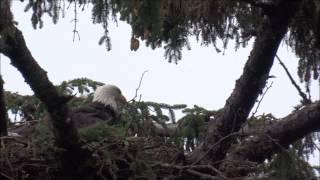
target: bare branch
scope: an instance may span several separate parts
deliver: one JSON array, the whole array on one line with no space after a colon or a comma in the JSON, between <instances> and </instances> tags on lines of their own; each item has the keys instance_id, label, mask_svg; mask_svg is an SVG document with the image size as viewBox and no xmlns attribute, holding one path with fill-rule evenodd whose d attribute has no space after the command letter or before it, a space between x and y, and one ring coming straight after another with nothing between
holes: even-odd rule
<instances>
[{"instance_id":1,"label":"bare branch","mask_svg":"<svg viewBox=\"0 0 320 180\"><path fill-rule=\"evenodd\" d=\"M78 16L77 9L77 1L74 1L74 19L72 20L74 23L73 38L73 43L75 40L76 35L77 35L79 42L80 40L80 35L78 30L77 29L77 25L78 19L77 14Z\"/></svg>"},{"instance_id":2,"label":"bare branch","mask_svg":"<svg viewBox=\"0 0 320 180\"><path fill-rule=\"evenodd\" d=\"M140 79L137 89L136 87L135 96L128 102L131 102L136 99L134 98L137 98L139 89L141 88L142 83L144 76L148 71L149 70L145 70L142 74L140 78ZM141 94L140 97L141 99Z\"/></svg>"},{"instance_id":3,"label":"bare branch","mask_svg":"<svg viewBox=\"0 0 320 180\"><path fill-rule=\"evenodd\" d=\"M192 165L196 165L197 164L207 156L210 152L211 151L217 146L221 143L229 138L233 137L231 136L236 136L241 134L239 133L232 133L222 138L217 142L209 147L209 149L199 158L192 163Z\"/></svg>"},{"instance_id":4,"label":"bare branch","mask_svg":"<svg viewBox=\"0 0 320 180\"><path fill-rule=\"evenodd\" d=\"M189 173L197 176L201 179L215 180L219 180L222 179L214 176L211 176L211 175L199 172L191 169L190 169L185 170Z\"/></svg>"},{"instance_id":5,"label":"bare branch","mask_svg":"<svg viewBox=\"0 0 320 180\"><path fill-rule=\"evenodd\" d=\"M153 166L158 166L167 169L176 169L182 172L183 171L187 172L196 176L202 177L200 178L202 179L221 180L225 180L229 179L229 178L225 176L222 172L210 165L187 165L183 166L170 164L164 163L158 163ZM219 176L213 176L208 174L216 174ZM202 173L201 171L205 172L207 173ZM209 172L211 173L208 173Z\"/></svg>"},{"instance_id":6,"label":"bare branch","mask_svg":"<svg viewBox=\"0 0 320 180\"><path fill-rule=\"evenodd\" d=\"M266 87L266 89L262 95L260 100L258 102L257 106L255 110L252 114L251 117L254 117L258 110L262 101L264 98L264 97L270 88L272 87L273 83L272 81L270 85Z\"/></svg>"},{"instance_id":7,"label":"bare branch","mask_svg":"<svg viewBox=\"0 0 320 180\"><path fill-rule=\"evenodd\" d=\"M291 75L289 71L285 65L278 56L277 54L276 56L277 60L278 60L280 65L282 66L285 71L291 82L297 90L299 94L302 98L303 100L303 104L310 104L311 102L311 101L304 92L303 93L300 87L299 87Z\"/></svg>"}]
</instances>

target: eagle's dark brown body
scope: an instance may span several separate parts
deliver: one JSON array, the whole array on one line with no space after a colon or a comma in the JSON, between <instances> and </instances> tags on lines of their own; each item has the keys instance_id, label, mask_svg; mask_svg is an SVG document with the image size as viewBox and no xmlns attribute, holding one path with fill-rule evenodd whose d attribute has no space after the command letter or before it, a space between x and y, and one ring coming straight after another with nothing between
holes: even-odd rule
<instances>
[{"instance_id":1,"label":"eagle's dark brown body","mask_svg":"<svg viewBox=\"0 0 320 180\"><path fill-rule=\"evenodd\" d=\"M113 125L116 120L116 114L112 108L109 105L105 105L101 103L97 102L93 102L91 103L83 106L73 110L72 111L70 116L76 127L79 128L87 127L94 124L98 122L102 122L104 121L111 125L112 123Z\"/></svg>"}]
</instances>

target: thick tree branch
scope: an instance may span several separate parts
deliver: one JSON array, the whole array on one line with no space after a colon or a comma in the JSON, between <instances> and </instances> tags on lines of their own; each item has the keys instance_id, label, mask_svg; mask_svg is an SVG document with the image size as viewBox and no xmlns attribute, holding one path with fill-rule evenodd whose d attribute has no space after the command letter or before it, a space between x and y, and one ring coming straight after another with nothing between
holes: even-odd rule
<instances>
[{"instance_id":1,"label":"thick tree branch","mask_svg":"<svg viewBox=\"0 0 320 180\"><path fill-rule=\"evenodd\" d=\"M227 173L230 176L244 176L248 174L252 169L242 168L240 171L239 167L239 162L250 163L262 163L266 158L270 158L273 154L287 147L291 144L309 134L316 131L320 130L320 103L319 101L306 106L300 110L294 112L280 120L271 124L266 127L264 131L252 136L252 137L245 140L239 145L237 146L238 148L229 153L224 162L221 166L220 169Z\"/></svg>"},{"instance_id":2,"label":"thick tree branch","mask_svg":"<svg viewBox=\"0 0 320 180\"><path fill-rule=\"evenodd\" d=\"M223 159L230 146L235 139L235 137L231 137L223 141L220 145L213 148L211 146L229 134L238 131L246 120L257 98L266 84L278 47L282 39L286 32L291 19L296 11L297 11L301 0L281 0L277 7L273 9L272 15L263 21L262 24L258 30L258 34L248 60L246 64L242 75L239 80L236 81L236 85L231 95L228 99L220 115L209 123L207 138L204 144L192 154L192 160L196 161L205 154L207 157L199 163L205 163L221 160ZM209 153L206 152L210 149Z\"/></svg>"},{"instance_id":3,"label":"thick tree branch","mask_svg":"<svg viewBox=\"0 0 320 180\"><path fill-rule=\"evenodd\" d=\"M39 66L26 45L22 32L13 25L12 21L0 21L1 48L3 47L0 52L10 58L12 65L17 68L36 95L44 104L50 115L52 122L57 145L66 150L63 154L61 160L63 168L72 176L74 175L81 174L77 168L86 158L88 154L82 150L78 133L74 125L68 118L69 109L66 103L68 101L68 97L61 95L47 77L47 73ZM11 16L10 9L8 4L1 0L0 9L0 19L9 19L5 15ZM1 5L7 5L5 7Z\"/></svg>"},{"instance_id":4,"label":"thick tree branch","mask_svg":"<svg viewBox=\"0 0 320 180\"><path fill-rule=\"evenodd\" d=\"M4 84L1 73L0 75L0 136L6 136L8 135L7 128L8 121L7 116L7 112L5 104L4 93L3 84Z\"/></svg>"},{"instance_id":5,"label":"thick tree branch","mask_svg":"<svg viewBox=\"0 0 320 180\"><path fill-rule=\"evenodd\" d=\"M7 113L5 105L4 95L3 82L4 84L1 74L0 76L0 136L6 136L7 134ZM10 10L10 1L8 0L1 0L0 3L0 32L3 31L4 26L9 25L7 24L12 24L13 18L12 14ZM7 50L8 48L3 42L3 38L0 33L0 53Z\"/></svg>"}]
</instances>

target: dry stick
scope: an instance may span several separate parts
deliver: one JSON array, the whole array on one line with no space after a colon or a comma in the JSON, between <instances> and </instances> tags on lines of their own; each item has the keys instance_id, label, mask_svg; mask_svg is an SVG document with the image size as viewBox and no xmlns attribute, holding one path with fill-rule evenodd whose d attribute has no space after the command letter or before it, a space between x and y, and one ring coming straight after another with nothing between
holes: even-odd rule
<instances>
[{"instance_id":1,"label":"dry stick","mask_svg":"<svg viewBox=\"0 0 320 180\"><path fill-rule=\"evenodd\" d=\"M283 68L288 76L291 82L297 90L298 91L300 96L301 96L303 100L303 104L310 104L311 102L311 100L307 98L307 96L304 92L303 93L301 89L297 84L291 75L289 71L285 65L278 56L277 54L276 57L280 64Z\"/></svg>"},{"instance_id":2,"label":"dry stick","mask_svg":"<svg viewBox=\"0 0 320 180\"><path fill-rule=\"evenodd\" d=\"M232 136L240 135L240 133L236 132L234 133L232 133L222 138L217 142L210 147L203 155L191 164L191 165L195 165L205 158L213 148L217 146L217 145L221 143L228 138Z\"/></svg>"},{"instance_id":3,"label":"dry stick","mask_svg":"<svg viewBox=\"0 0 320 180\"><path fill-rule=\"evenodd\" d=\"M214 176L211 176L211 175L199 172L191 169L187 169L186 171L191 174L199 177L202 179L217 180L219 180L222 179Z\"/></svg>"},{"instance_id":4,"label":"dry stick","mask_svg":"<svg viewBox=\"0 0 320 180\"><path fill-rule=\"evenodd\" d=\"M210 165L199 165L197 166L201 168L202 167L208 167L208 169L209 169L216 173L222 178L225 180L228 179L225 175L224 177L224 174L220 171L214 167Z\"/></svg>"},{"instance_id":5,"label":"dry stick","mask_svg":"<svg viewBox=\"0 0 320 180\"><path fill-rule=\"evenodd\" d=\"M272 87L273 83L272 81L270 85L266 87L266 89L262 95L260 100L258 102L257 106L255 110L252 114L251 117L254 117L258 110L262 101L264 98L264 97L270 88Z\"/></svg>"},{"instance_id":6,"label":"dry stick","mask_svg":"<svg viewBox=\"0 0 320 180\"><path fill-rule=\"evenodd\" d=\"M9 136L2 136L1 138L0 136L0 140L2 144L4 140L8 140L17 142L18 143L22 144L26 146L29 144L25 142L17 139L17 138Z\"/></svg>"},{"instance_id":7,"label":"dry stick","mask_svg":"<svg viewBox=\"0 0 320 180\"><path fill-rule=\"evenodd\" d=\"M210 178L218 178L220 180L226 180L228 179L222 172L210 165L188 165L184 166L168 164L169 163L163 163L165 164L159 163L161 164L155 164L157 165L164 168L175 168L175 169L188 171L191 173L196 172L195 175L200 175L200 176L204 175L206 176L208 175L200 172L198 171L201 170L211 170L211 171L216 173L219 177L220 176L219 178L214 176L208 176L210 180ZM190 169L192 172L189 171ZM202 174L197 174L200 173Z\"/></svg>"},{"instance_id":8,"label":"dry stick","mask_svg":"<svg viewBox=\"0 0 320 180\"><path fill-rule=\"evenodd\" d=\"M9 180L14 180L14 178L10 177L4 173L2 172L0 172L0 175L5 178Z\"/></svg>"},{"instance_id":9,"label":"dry stick","mask_svg":"<svg viewBox=\"0 0 320 180\"><path fill-rule=\"evenodd\" d=\"M74 1L74 19L72 20L74 23L73 38L73 43L75 40L75 36L77 35L78 37L79 42L80 40L80 35L78 30L77 29L77 25L78 19L77 14L78 16L77 9L77 1Z\"/></svg>"},{"instance_id":10,"label":"dry stick","mask_svg":"<svg viewBox=\"0 0 320 180\"><path fill-rule=\"evenodd\" d=\"M142 73L137 89L136 87L135 95L129 102L133 101L138 95L138 92L141 87L143 78L146 73L149 71L147 70L146 70ZM140 97L141 99L141 96Z\"/></svg>"}]
</instances>

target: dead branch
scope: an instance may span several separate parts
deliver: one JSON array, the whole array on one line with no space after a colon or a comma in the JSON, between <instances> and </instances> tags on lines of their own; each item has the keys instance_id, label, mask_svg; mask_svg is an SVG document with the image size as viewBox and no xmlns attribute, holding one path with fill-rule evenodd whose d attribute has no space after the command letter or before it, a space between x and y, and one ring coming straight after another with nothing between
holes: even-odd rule
<instances>
[{"instance_id":1,"label":"dead branch","mask_svg":"<svg viewBox=\"0 0 320 180\"><path fill-rule=\"evenodd\" d=\"M141 87L144 76L148 71L149 70L145 70L142 74L140 78L140 79L137 89L136 87L135 96L128 102L130 102L134 101L137 96L138 96L138 92Z\"/></svg>"},{"instance_id":2,"label":"dead branch","mask_svg":"<svg viewBox=\"0 0 320 180\"><path fill-rule=\"evenodd\" d=\"M78 8L77 5L77 1L72 2L74 3L74 19L71 21L74 22L73 37L73 43L75 40L76 35L77 35L79 42L80 40L80 35L78 29L77 31L77 26L78 20L79 22L77 15L78 17L77 8Z\"/></svg>"},{"instance_id":3,"label":"dead branch","mask_svg":"<svg viewBox=\"0 0 320 180\"><path fill-rule=\"evenodd\" d=\"M164 163L158 163L152 166L154 166L154 167L158 166L165 169L175 169L180 171L184 171L199 177L202 179L219 180L227 180L228 178L222 172L210 165L187 165L183 166L170 164ZM213 176L209 174L216 174L219 176ZM205 172L207 173L204 173Z\"/></svg>"},{"instance_id":4,"label":"dead branch","mask_svg":"<svg viewBox=\"0 0 320 180\"><path fill-rule=\"evenodd\" d=\"M190 169L187 169L186 171L191 174L194 175L198 176L200 179L216 180L220 180L222 178L220 178L213 176L203 173Z\"/></svg>"},{"instance_id":5,"label":"dead branch","mask_svg":"<svg viewBox=\"0 0 320 180\"><path fill-rule=\"evenodd\" d=\"M311 101L304 92L303 93L300 87L299 87L293 78L289 71L285 65L281 60L278 55L275 56L279 62L280 65L282 66L290 80L293 85L297 90L303 101L302 100L303 104L310 104L311 102Z\"/></svg>"},{"instance_id":6,"label":"dead branch","mask_svg":"<svg viewBox=\"0 0 320 180\"><path fill-rule=\"evenodd\" d=\"M207 156L210 152L211 151L217 146L221 143L229 138L233 137L231 136L236 136L241 134L237 132L236 133L232 133L222 138L217 142L211 146L210 147L204 154L192 163L192 165L196 165L197 164Z\"/></svg>"},{"instance_id":7,"label":"dead branch","mask_svg":"<svg viewBox=\"0 0 320 180\"><path fill-rule=\"evenodd\" d=\"M6 174L2 172L0 172L0 178L2 175L2 177L7 179L10 180L14 180L14 178L10 177Z\"/></svg>"},{"instance_id":8,"label":"dead branch","mask_svg":"<svg viewBox=\"0 0 320 180\"><path fill-rule=\"evenodd\" d=\"M28 143L20 140L17 138L10 136L2 136L4 137L0 137L0 140L1 142L6 140L7 141L13 141L17 143L22 144L25 146L28 146Z\"/></svg>"},{"instance_id":9,"label":"dead branch","mask_svg":"<svg viewBox=\"0 0 320 180\"><path fill-rule=\"evenodd\" d=\"M259 100L255 110L254 111L251 116L252 117L254 117L258 110L262 101L264 98L264 97L270 88L272 87L273 83L272 81L270 85L266 87L266 89L262 95L260 100Z\"/></svg>"}]
</instances>

